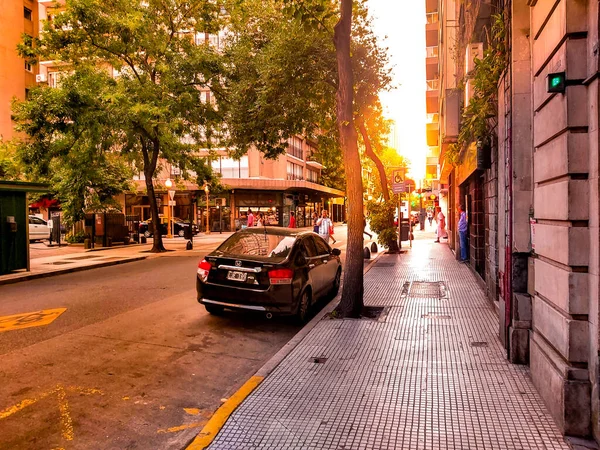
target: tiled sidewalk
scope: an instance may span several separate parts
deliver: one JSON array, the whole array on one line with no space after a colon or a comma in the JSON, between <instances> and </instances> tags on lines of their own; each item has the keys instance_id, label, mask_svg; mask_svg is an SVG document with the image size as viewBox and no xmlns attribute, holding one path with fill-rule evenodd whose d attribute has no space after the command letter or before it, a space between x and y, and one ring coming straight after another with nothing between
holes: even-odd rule
<instances>
[{"instance_id":1,"label":"tiled sidewalk","mask_svg":"<svg viewBox=\"0 0 600 450\"><path fill-rule=\"evenodd\" d=\"M417 240L409 253L400 256L384 255L365 276L365 304L372 306L385 306L384 316L378 320L322 320L246 400L231 417L209 449L230 449L568 449L532 384L527 367L512 365L505 360L498 338L498 320L468 267L458 264L447 246Z\"/></svg>"}]
</instances>

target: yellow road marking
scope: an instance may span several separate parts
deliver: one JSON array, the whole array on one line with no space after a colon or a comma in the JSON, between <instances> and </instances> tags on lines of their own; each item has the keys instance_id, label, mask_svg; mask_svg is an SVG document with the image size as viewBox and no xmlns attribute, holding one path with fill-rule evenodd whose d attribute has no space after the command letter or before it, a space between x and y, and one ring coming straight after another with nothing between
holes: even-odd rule
<instances>
[{"instance_id":1,"label":"yellow road marking","mask_svg":"<svg viewBox=\"0 0 600 450\"><path fill-rule=\"evenodd\" d=\"M82 388L75 386L70 386L65 388L59 384L57 387L50 391L41 394L37 397L30 399L25 399L15 405L8 408L0 412L0 420L7 418L20 411L54 394L57 394L59 410L60 410L61 433L62 437L68 441L72 441L74 437L73 421L70 412L69 404L67 398L67 391L82 395L103 394L99 389Z\"/></svg>"},{"instance_id":2,"label":"yellow road marking","mask_svg":"<svg viewBox=\"0 0 600 450\"><path fill-rule=\"evenodd\" d=\"M253 376L232 396L218 409L194 440L185 450L203 450L208 447L231 415L235 410L252 391L263 381L264 377L257 376Z\"/></svg>"},{"instance_id":3,"label":"yellow road marking","mask_svg":"<svg viewBox=\"0 0 600 450\"><path fill-rule=\"evenodd\" d=\"M0 332L9 331L33 327L48 325L61 315L68 308L57 308L55 309L43 310L32 312L0 317Z\"/></svg>"},{"instance_id":4,"label":"yellow road marking","mask_svg":"<svg viewBox=\"0 0 600 450\"><path fill-rule=\"evenodd\" d=\"M201 427L206 424L206 420L203 420L205 421L192 423L166 429L161 429L156 432L159 433L171 433L181 431L187 429L193 428L197 428Z\"/></svg>"}]
</instances>

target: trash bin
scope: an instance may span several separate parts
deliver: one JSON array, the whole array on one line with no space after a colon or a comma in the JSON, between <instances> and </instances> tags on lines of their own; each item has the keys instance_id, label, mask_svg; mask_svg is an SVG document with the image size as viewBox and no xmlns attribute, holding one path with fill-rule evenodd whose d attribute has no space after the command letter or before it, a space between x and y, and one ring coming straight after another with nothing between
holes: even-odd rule
<instances>
[{"instance_id":1,"label":"trash bin","mask_svg":"<svg viewBox=\"0 0 600 450\"><path fill-rule=\"evenodd\" d=\"M408 241L409 239L410 224L408 219L402 219L401 225L400 236L400 240L403 241Z\"/></svg>"}]
</instances>

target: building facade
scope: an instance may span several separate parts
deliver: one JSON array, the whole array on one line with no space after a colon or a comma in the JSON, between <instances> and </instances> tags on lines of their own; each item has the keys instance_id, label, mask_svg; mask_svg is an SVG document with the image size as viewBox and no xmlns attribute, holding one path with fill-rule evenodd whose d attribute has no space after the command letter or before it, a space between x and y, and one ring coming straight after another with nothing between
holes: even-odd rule
<instances>
[{"instance_id":1,"label":"building facade","mask_svg":"<svg viewBox=\"0 0 600 450\"><path fill-rule=\"evenodd\" d=\"M597 1L585 0L472 1L440 0L438 4L440 47L440 177L447 199L445 206L452 235L456 233L454 207L464 202L469 214L469 264L485 285L491 302L498 312L499 338L506 348L507 357L515 363L529 364L533 381L564 434L600 439L600 337L599 316L600 266L599 123L599 6ZM461 112L469 102L469 65L487 49L489 33L496 14L500 14L504 25L505 65L497 87L497 116L491 119L495 126L493 140L485 143L474 138L456 162L447 157L449 148L460 131L460 117L453 105L453 94L458 93ZM452 29L456 29L458 46L452 46ZM451 236L449 245L457 251L456 236ZM451 85L454 70L459 84Z\"/></svg>"},{"instance_id":2,"label":"building facade","mask_svg":"<svg viewBox=\"0 0 600 450\"><path fill-rule=\"evenodd\" d=\"M27 95L28 89L36 83L37 67L29 64L16 53L17 45L21 42L23 33L33 38L39 36L39 4L37 0L30 0L10 1L2 1L2 15L0 19L0 25L2 29L2 38L0 42L0 140L10 140L14 135L14 124L11 119L11 105L13 98L23 101Z\"/></svg>"}]
</instances>

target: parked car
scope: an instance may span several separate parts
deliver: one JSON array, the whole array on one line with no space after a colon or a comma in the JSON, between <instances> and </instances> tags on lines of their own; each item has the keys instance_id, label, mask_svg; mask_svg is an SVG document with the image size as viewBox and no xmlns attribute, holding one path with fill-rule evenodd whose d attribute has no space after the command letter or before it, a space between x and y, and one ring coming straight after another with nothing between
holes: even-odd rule
<instances>
[{"instance_id":1,"label":"parked car","mask_svg":"<svg viewBox=\"0 0 600 450\"><path fill-rule=\"evenodd\" d=\"M177 218L173 218L174 228L173 234L184 238L186 232L186 228L190 226L190 222ZM153 234L153 229L151 225L152 221L149 218L147 221L143 221L139 223L139 232L147 237L151 237ZM163 222L161 225L161 235L167 235L168 233L167 222ZM199 228L195 223L191 223L192 229L192 234L195 235L199 233Z\"/></svg>"},{"instance_id":2,"label":"parked car","mask_svg":"<svg viewBox=\"0 0 600 450\"><path fill-rule=\"evenodd\" d=\"M33 215L29 215L29 241L31 242L44 239L49 239L51 230L46 221L38 217Z\"/></svg>"},{"instance_id":3,"label":"parked car","mask_svg":"<svg viewBox=\"0 0 600 450\"><path fill-rule=\"evenodd\" d=\"M199 262L196 276L197 300L212 314L221 314L225 308L265 312L269 318L274 314L283 315L296 315L302 323L309 317L311 307L319 297L336 295L340 285L341 271L340 250L331 248L321 237L311 231L274 227L262 227L260 228L247 228L232 235L215 250Z\"/></svg>"}]
</instances>

